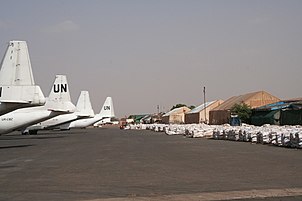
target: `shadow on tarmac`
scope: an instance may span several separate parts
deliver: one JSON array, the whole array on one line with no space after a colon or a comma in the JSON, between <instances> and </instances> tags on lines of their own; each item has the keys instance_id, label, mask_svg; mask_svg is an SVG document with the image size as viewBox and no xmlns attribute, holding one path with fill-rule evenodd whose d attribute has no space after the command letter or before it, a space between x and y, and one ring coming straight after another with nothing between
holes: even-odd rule
<instances>
[{"instance_id":1,"label":"shadow on tarmac","mask_svg":"<svg viewBox=\"0 0 302 201\"><path fill-rule=\"evenodd\" d=\"M6 146L0 146L0 150L3 149L19 148L29 147L34 146L33 144L32 144L29 144L25 145L20 145Z\"/></svg>"},{"instance_id":2,"label":"shadow on tarmac","mask_svg":"<svg viewBox=\"0 0 302 201\"><path fill-rule=\"evenodd\" d=\"M32 135L27 137L10 136L2 137L1 136L0 141L3 140L24 140L22 139L26 140L33 139L41 140L46 139L61 138L65 138L67 136L38 136L32 137Z\"/></svg>"}]
</instances>

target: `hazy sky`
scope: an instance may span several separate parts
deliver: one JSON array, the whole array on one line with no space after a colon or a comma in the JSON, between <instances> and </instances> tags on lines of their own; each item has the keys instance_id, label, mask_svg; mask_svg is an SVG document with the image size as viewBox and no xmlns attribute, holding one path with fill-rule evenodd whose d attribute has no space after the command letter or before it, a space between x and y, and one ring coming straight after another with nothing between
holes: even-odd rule
<instances>
[{"instance_id":1,"label":"hazy sky","mask_svg":"<svg viewBox=\"0 0 302 201\"><path fill-rule=\"evenodd\" d=\"M85 1L67 0L36 1L30 0L8 1L0 0L0 54L2 58L9 40L26 40L28 43L35 81L40 85L45 95L48 94L56 74L66 74L68 79L73 102L76 103L80 90L89 90L95 113L99 111L106 97L112 95L117 116L120 117L131 114L157 112L157 105L161 105L161 110L167 110L177 103L184 103L190 105L200 105L203 101L202 87L206 86L207 100L226 99L232 96L260 90L265 90L280 98L302 97L301 81L302 69L302 1L284 0L236 0L221 1L181 0L127 0L113 1L89 0Z\"/></svg>"}]
</instances>

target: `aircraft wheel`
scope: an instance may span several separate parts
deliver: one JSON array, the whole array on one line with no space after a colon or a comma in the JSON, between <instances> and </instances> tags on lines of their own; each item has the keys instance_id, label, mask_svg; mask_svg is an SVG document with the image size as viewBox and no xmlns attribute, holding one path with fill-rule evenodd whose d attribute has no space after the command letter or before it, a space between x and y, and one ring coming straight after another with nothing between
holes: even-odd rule
<instances>
[{"instance_id":1,"label":"aircraft wheel","mask_svg":"<svg viewBox=\"0 0 302 201\"><path fill-rule=\"evenodd\" d=\"M30 130L29 133L29 135L37 135L37 132L39 131L35 130Z\"/></svg>"}]
</instances>

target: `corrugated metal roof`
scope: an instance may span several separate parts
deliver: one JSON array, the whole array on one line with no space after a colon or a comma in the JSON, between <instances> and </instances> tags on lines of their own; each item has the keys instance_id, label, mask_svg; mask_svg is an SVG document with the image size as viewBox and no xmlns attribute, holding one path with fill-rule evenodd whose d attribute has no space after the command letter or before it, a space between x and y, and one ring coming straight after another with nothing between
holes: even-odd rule
<instances>
[{"instance_id":1,"label":"corrugated metal roof","mask_svg":"<svg viewBox=\"0 0 302 201\"><path fill-rule=\"evenodd\" d=\"M185 114L188 114L197 113L203 110L215 102L217 101L215 100L216 101L207 102L204 104L202 104L196 107L190 111Z\"/></svg>"},{"instance_id":2,"label":"corrugated metal roof","mask_svg":"<svg viewBox=\"0 0 302 201\"><path fill-rule=\"evenodd\" d=\"M185 108L190 109L188 108L184 106L185 107L182 107L176 108L170 111L163 115L163 117L170 116L171 114L183 111L184 109Z\"/></svg>"},{"instance_id":3,"label":"corrugated metal roof","mask_svg":"<svg viewBox=\"0 0 302 201\"><path fill-rule=\"evenodd\" d=\"M283 100L281 101L286 102L301 102L302 100L301 96L300 98L294 98Z\"/></svg>"},{"instance_id":4,"label":"corrugated metal roof","mask_svg":"<svg viewBox=\"0 0 302 201\"><path fill-rule=\"evenodd\" d=\"M279 110L287 108L300 109L302 108L302 102L287 102L282 101L275 103L262 106L262 107L255 108L254 110L257 111L270 111Z\"/></svg>"},{"instance_id":5,"label":"corrugated metal roof","mask_svg":"<svg viewBox=\"0 0 302 201\"><path fill-rule=\"evenodd\" d=\"M288 107L289 105L289 104L282 101L280 102L274 103L262 106L254 109L254 110L258 111L263 110L276 110Z\"/></svg>"}]
</instances>

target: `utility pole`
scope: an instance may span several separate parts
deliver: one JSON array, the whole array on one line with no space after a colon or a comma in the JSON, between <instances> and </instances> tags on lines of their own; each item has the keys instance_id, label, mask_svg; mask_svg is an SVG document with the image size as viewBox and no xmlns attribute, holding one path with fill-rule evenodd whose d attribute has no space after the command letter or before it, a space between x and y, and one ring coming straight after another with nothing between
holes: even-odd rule
<instances>
[{"instance_id":1,"label":"utility pole","mask_svg":"<svg viewBox=\"0 0 302 201\"><path fill-rule=\"evenodd\" d=\"M206 112L206 90L204 85L203 89L204 97L204 110L205 122L207 125L207 118L206 115L207 117Z\"/></svg>"}]
</instances>

